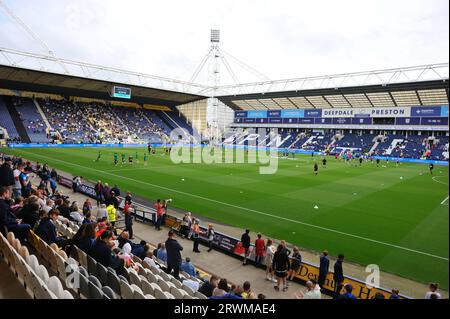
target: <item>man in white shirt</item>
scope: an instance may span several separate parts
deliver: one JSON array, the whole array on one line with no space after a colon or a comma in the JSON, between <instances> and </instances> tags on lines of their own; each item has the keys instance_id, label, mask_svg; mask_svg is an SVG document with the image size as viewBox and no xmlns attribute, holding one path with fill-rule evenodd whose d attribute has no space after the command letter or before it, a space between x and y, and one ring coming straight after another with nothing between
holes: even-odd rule
<instances>
[{"instance_id":1,"label":"man in white shirt","mask_svg":"<svg viewBox=\"0 0 450 319\"><path fill-rule=\"evenodd\" d=\"M147 263L150 267L160 268L158 264L156 264L156 263L153 259L153 253L150 251L148 251L146 256L143 261Z\"/></svg>"},{"instance_id":2,"label":"man in white shirt","mask_svg":"<svg viewBox=\"0 0 450 319\"><path fill-rule=\"evenodd\" d=\"M198 291L200 285L198 281L196 281L189 279L184 279L182 283L187 286L193 289L195 293L197 291Z\"/></svg>"},{"instance_id":3,"label":"man in white shirt","mask_svg":"<svg viewBox=\"0 0 450 319\"><path fill-rule=\"evenodd\" d=\"M294 296L298 299L321 299L321 295L320 286L313 280L306 282L307 287L307 291L306 293L300 292Z\"/></svg>"},{"instance_id":4,"label":"man in white shirt","mask_svg":"<svg viewBox=\"0 0 450 319\"><path fill-rule=\"evenodd\" d=\"M439 287L440 286L436 283L430 283L429 288L430 291L426 293L425 298L426 299L441 299L441 294L438 292L437 291Z\"/></svg>"},{"instance_id":5,"label":"man in white shirt","mask_svg":"<svg viewBox=\"0 0 450 319\"><path fill-rule=\"evenodd\" d=\"M84 218L80 213L76 211L72 211L71 213L70 211L70 216L72 219L78 223L82 223L84 219Z\"/></svg>"},{"instance_id":6,"label":"man in white shirt","mask_svg":"<svg viewBox=\"0 0 450 319\"><path fill-rule=\"evenodd\" d=\"M13 187L13 194L14 198L22 197L21 196L21 189L22 187L19 178L20 174L23 172L23 168L24 168L23 164L19 164L15 170L13 171L14 179L15 183Z\"/></svg>"}]
</instances>

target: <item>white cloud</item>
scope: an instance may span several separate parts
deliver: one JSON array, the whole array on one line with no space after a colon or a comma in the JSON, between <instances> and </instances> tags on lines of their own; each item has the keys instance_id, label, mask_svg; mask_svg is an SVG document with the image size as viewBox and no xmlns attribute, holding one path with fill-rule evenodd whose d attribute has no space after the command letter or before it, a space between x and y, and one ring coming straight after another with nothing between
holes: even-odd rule
<instances>
[{"instance_id":1,"label":"white cloud","mask_svg":"<svg viewBox=\"0 0 450 319\"><path fill-rule=\"evenodd\" d=\"M23 0L4 0L6 4L41 37L58 56L82 61L123 68L161 76L188 80L209 48L209 29L216 27L221 29L221 48L273 79L329 74L444 62L448 61L449 51L449 2L444 0L314 1L288 1L248 0L214 1L210 0L178 1L60 0L27 1ZM41 47L16 25L0 9L0 46L35 52L42 51ZM238 77L242 82L256 79L234 66Z\"/></svg>"}]
</instances>

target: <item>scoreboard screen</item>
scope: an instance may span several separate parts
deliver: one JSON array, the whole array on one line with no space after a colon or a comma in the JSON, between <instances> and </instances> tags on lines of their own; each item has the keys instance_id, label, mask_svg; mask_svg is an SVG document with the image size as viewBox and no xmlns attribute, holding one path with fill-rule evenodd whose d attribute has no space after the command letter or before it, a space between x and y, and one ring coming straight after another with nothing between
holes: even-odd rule
<instances>
[{"instance_id":1,"label":"scoreboard screen","mask_svg":"<svg viewBox=\"0 0 450 319\"><path fill-rule=\"evenodd\" d=\"M129 88L124 87L114 86L112 90L112 97L126 99L131 99L131 89Z\"/></svg>"}]
</instances>

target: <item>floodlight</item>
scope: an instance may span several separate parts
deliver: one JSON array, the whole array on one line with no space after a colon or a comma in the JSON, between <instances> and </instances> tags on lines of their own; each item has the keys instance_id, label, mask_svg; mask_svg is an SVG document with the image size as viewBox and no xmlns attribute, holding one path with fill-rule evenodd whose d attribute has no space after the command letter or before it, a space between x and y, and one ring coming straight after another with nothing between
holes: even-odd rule
<instances>
[{"instance_id":1,"label":"floodlight","mask_svg":"<svg viewBox=\"0 0 450 319\"><path fill-rule=\"evenodd\" d=\"M220 41L220 30L214 29L212 29L211 32L211 42L219 43Z\"/></svg>"}]
</instances>

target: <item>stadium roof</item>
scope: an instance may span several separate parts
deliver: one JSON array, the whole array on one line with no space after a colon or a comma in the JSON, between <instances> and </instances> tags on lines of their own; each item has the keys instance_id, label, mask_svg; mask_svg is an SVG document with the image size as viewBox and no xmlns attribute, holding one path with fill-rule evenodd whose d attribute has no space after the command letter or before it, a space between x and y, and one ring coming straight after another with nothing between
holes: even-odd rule
<instances>
[{"instance_id":1,"label":"stadium roof","mask_svg":"<svg viewBox=\"0 0 450 319\"><path fill-rule=\"evenodd\" d=\"M217 97L223 102L235 110L250 110L324 108L380 107L414 106L425 105L449 105L449 63L433 65L396 69L306 78L264 82L223 87L220 90L231 92L243 92Z\"/></svg>"},{"instance_id":2,"label":"stadium roof","mask_svg":"<svg viewBox=\"0 0 450 319\"><path fill-rule=\"evenodd\" d=\"M234 110L253 110L286 109L330 108L377 107L418 106L423 105L428 106L449 104L449 84L448 80L433 81L379 85L326 89L305 90L267 93L260 93L243 95L221 96L219 99Z\"/></svg>"},{"instance_id":3,"label":"stadium roof","mask_svg":"<svg viewBox=\"0 0 450 319\"><path fill-rule=\"evenodd\" d=\"M214 87L118 69L58 58L54 56L24 52L0 47L0 82L18 88L31 85L48 93L61 94L61 90L69 95L105 99L111 99L109 95L110 87L115 84L123 85L132 88L133 102L173 106L187 103L205 98L215 94L221 101L235 110L250 110L314 108L386 107L424 105L449 105L449 63L445 63L393 69L311 77L220 86Z\"/></svg>"},{"instance_id":4,"label":"stadium roof","mask_svg":"<svg viewBox=\"0 0 450 319\"><path fill-rule=\"evenodd\" d=\"M0 48L0 83L2 87L15 90L24 90L48 93L112 100L109 93L113 85L125 86L131 88L132 94L132 102L138 102L174 106L203 99L207 96L192 93L203 90L207 87L186 82L117 69L69 60L56 59L55 57ZM64 68L60 65L64 63Z\"/></svg>"},{"instance_id":5,"label":"stadium roof","mask_svg":"<svg viewBox=\"0 0 450 319\"><path fill-rule=\"evenodd\" d=\"M171 106L181 105L206 98L202 96L137 86L114 82L96 80L73 76L19 68L0 65L0 87L13 90L18 90L35 92L56 94L64 96L74 96L92 98L107 100L116 100L125 101L122 99L112 98L110 93L114 85L124 86L130 88L132 93L132 98L126 101L132 102Z\"/></svg>"}]
</instances>

